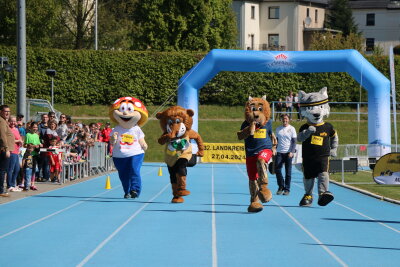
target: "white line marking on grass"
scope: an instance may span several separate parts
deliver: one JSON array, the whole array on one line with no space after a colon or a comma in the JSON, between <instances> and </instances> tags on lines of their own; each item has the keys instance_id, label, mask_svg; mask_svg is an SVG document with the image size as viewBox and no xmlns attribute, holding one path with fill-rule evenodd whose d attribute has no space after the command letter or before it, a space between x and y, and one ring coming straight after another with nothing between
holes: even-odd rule
<instances>
[{"instance_id":1,"label":"white line marking on grass","mask_svg":"<svg viewBox=\"0 0 400 267\"><path fill-rule=\"evenodd\" d=\"M384 223L380 222L377 220L364 214L353 209L347 206L336 201L334 201L334 203L351 211L363 217L373 221L395 232L399 234L400 234L400 231Z\"/></svg>"},{"instance_id":2,"label":"white line marking on grass","mask_svg":"<svg viewBox=\"0 0 400 267\"><path fill-rule=\"evenodd\" d=\"M283 212L297 224L300 228L316 242L330 255L340 264L343 266L349 266L344 262L335 254L326 246L317 238L306 228L295 218L284 208L277 203L276 201L272 200L272 202L276 204Z\"/></svg>"},{"instance_id":3,"label":"white line marking on grass","mask_svg":"<svg viewBox=\"0 0 400 267\"><path fill-rule=\"evenodd\" d=\"M165 191L170 185L170 183L169 183L162 189L153 197L139 209L133 214L122 224L110 235L104 240L87 256L76 266L80 267L87 263L90 259L98 253L112 238L117 234L132 220L142 211L155 199Z\"/></svg>"},{"instance_id":4,"label":"white line marking on grass","mask_svg":"<svg viewBox=\"0 0 400 267\"><path fill-rule=\"evenodd\" d=\"M212 265L213 267L217 267L218 266L217 255L217 245L216 228L216 224L215 205L214 186L214 164L212 164L212 181L211 179L212 185L211 189L212 197Z\"/></svg>"},{"instance_id":5,"label":"white line marking on grass","mask_svg":"<svg viewBox=\"0 0 400 267\"><path fill-rule=\"evenodd\" d=\"M335 254L317 238L306 228L294 217L284 208L278 204L275 200L270 200L276 205L290 218L309 236L316 242L331 256L340 264L343 266L349 266ZM238 168L242 173L244 175L247 177L247 176L242 169Z\"/></svg>"},{"instance_id":6,"label":"white line marking on grass","mask_svg":"<svg viewBox=\"0 0 400 267\"><path fill-rule=\"evenodd\" d=\"M112 189L95 195L91 197L86 198L67 207L58 211L41 218L23 226L16 229L12 231L7 233L0 236L0 239L20 231L26 228L45 220L54 216L70 209L77 206L82 204L86 202L85 201L90 199L101 195L109 192L117 188L121 187L122 186L118 186Z\"/></svg>"}]
</instances>

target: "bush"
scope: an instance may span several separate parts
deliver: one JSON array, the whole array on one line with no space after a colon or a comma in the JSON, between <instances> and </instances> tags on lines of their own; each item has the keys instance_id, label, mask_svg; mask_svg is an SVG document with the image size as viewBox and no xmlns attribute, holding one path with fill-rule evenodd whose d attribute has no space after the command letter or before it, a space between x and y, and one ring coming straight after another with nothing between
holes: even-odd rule
<instances>
[{"instance_id":1,"label":"bush","mask_svg":"<svg viewBox=\"0 0 400 267\"><path fill-rule=\"evenodd\" d=\"M54 97L56 103L63 103L75 105L90 104L109 104L119 97L129 95L139 98L147 105L159 105L172 96L172 103L176 102L177 86L180 78L206 55L206 53L190 52L151 52L125 51L63 50L27 48L27 98L41 98L50 100L50 79L45 73L45 69L54 69L58 72L54 82ZM303 90L307 92L318 90L327 85L331 100L340 102L349 101L359 101L359 85L348 73L281 73L221 72L203 87L200 93L200 104L242 105L249 95L256 96L266 95L269 101L277 100L287 95L289 91ZM16 71L5 74L5 103L15 103L16 97ZM388 57L381 56L366 57L373 65L387 77L390 77L389 70ZM8 57L11 64L16 65L16 51L14 47L0 47L0 54ZM396 77L400 77L400 57L396 56L395 60L396 72ZM362 101L366 101L366 93L364 89ZM400 88L400 79L397 79L396 88Z\"/></svg>"}]
</instances>

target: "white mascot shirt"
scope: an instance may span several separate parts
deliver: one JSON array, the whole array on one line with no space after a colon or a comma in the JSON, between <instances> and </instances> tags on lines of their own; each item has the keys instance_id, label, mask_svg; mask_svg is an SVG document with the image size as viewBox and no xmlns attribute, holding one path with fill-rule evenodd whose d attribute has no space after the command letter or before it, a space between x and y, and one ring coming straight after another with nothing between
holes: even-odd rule
<instances>
[{"instance_id":1,"label":"white mascot shirt","mask_svg":"<svg viewBox=\"0 0 400 267\"><path fill-rule=\"evenodd\" d=\"M145 137L144 133L139 126L135 126L129 129L126 129L120 126L117 126L111 131L110 136L112 136L116 131L118 134L117 142L114 145L113 151L112 153L113 157L118 158L122 158L129 157L140 154L144 153L144 151L139 143L139 139L141 139Z\"/></svg>"}]
</instances>

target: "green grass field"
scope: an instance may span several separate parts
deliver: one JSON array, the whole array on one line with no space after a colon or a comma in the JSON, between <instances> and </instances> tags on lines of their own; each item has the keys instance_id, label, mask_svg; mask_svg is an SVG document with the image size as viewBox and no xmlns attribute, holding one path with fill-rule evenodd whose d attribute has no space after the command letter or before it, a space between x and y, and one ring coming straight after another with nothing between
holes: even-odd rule
<instances>
[{"instance_id":1,"label":"green grass field","mask_svg":"<svg viewBox=\"0 0 400 267\"><path fill-rule=\"evenodd\" d=\"M394 199L400 201L400 185L384 185L376 184L373 179L371 171L360 171L355 174L351 173L345 173L344 178L344 182L350 185L370 192L379 195ZM330 174L330 179L331 179L337 182L342 182L342 174L340 173Z\"/></svg>"}]
</instances>

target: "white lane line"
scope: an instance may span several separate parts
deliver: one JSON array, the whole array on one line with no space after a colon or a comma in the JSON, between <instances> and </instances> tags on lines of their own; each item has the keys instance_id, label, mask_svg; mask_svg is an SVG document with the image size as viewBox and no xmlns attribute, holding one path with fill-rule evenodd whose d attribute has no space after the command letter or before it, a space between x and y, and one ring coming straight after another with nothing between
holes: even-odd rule
<instances>
[{"instance_id":1,"label":"white lane line","mask_svg":"<svg viewBox=\"0 0 400 267\"><path fill-rule=\"evenodd\" d=\"M276 205L293 221L310 237L316 242L331 256L341 265L344 266L349 266L342 260L326 246L317 238L304 226L293 216L284 208L281 206L274 200L271 201ZM243 170L238 167L238 168L242 173L244 175L247 177L247 173L246 175Z\"/></svg>"},{"instance_id":2,"label":"white lane line","mask_svg":"<svg viewBox=\"0 0 400 267\"><path fill-rule=\"evenodd\" d=\"M45 220L54 216L70 209L77 206L82 204L86 202L85 201L99 196L109 192L117 188L121 187L122 186L117 186L112 189L95 195L91 197L86 198L77 202L76 203L66 207L66 208L60 210L41 218L30 223L20 227L12 231L7 233L0 236L0 239L20 231L26 228Z\"/></svg>"},{"instance_id":3,"label":"white lane line","mask_svg":"<svg viewBox=\"0 0 400 267\"><path fill-rule=\"evenodd\" d=\"M217 249L217 243L216 228L216 224L215 205L214 184L214 164L212 164L212 180L211 178L212 185L211 189L212 197L212 265L213 267L217 267L218 266Z\"/></svg>"},{"instance_id":4,"label":"white lane line","mask_svg":"<svg viewBox=\"0 0 400 267\"><path fill-rule=\"evenodd\" d=\"M361 216L377 223L399 234L400 234L400 231L384 223L380 222L380 221L366 215L351 208L347 206L336 201L334 201L334 203L353 212Z\"/></svg>"},{"instance_id":5,"label":"white lane line","mask_svg":"<svg viewBox=\"0 0 400 267\"><path fill-rule=\"evenodd\" d=\"M366 215L347 206L336 201L333 201L333 203L349 210L361 216L362 217L366 218L379 224L395 232L400 234L400 231L384 223L380 222L380 221ZM303 188L297 184L294 184L298 187Z\"/></svg>"},{"instance_id":6,"label":"white lane line","mask_svg":"<svg viewBox=\"0 0 400 267\"><path fill-rule=\"evenodd\" d=\"M63 209L48 215L32 222L26 225L20 227L12 231L7 233L0 236L0 239L20 231L26 228L45 220L63 212L77 206L82 204L86 202L85 201L99 196L114 190L121 187L121 184L117 186L104 192L102 192L91 197L82 200ZM84 183L84 182L93 181L93 179L92 179L90 180L89 180L71 185L69 186L73 186ZM145 175L153 171L149 171L144 174ZM58 188L60 189L52 190L53 191L54 191L62 189L63 188ZM48 191L44 193L47 193L51 191L49 191ZM99 178L94 178L97 179Z\"/></svg>"},{"instance_id":7,"label":"white lane line","mask_svg":"<svg viewBox=\"0 0 400 267\"><path fill-rule=\"evenodd\" d=\"M149 200L139 209L133 214L123 223L110 235L104 240L87 256L76 266L80 267L87 263L90 259L98 253L112 238L116 235L132 220L142 211L155 199L165 191L170 185L170 183L169 183L164 186L164 188L159 191L156 195Z\"/></svg>"},{"instance_id":8,"label":"white lane line","mask_svg":"<svg viewBox=\"0 0 400 267\"><path fill-rule=\"evenodd\" d=\"M342 266L349 266L342 260L326 246L317 238L305 227L294 217L284 208L281 206L274 200L271 201L276 204L282 211L298 225L304 232L308 235L317 243Z\"/></svg>"}]
</instances>

